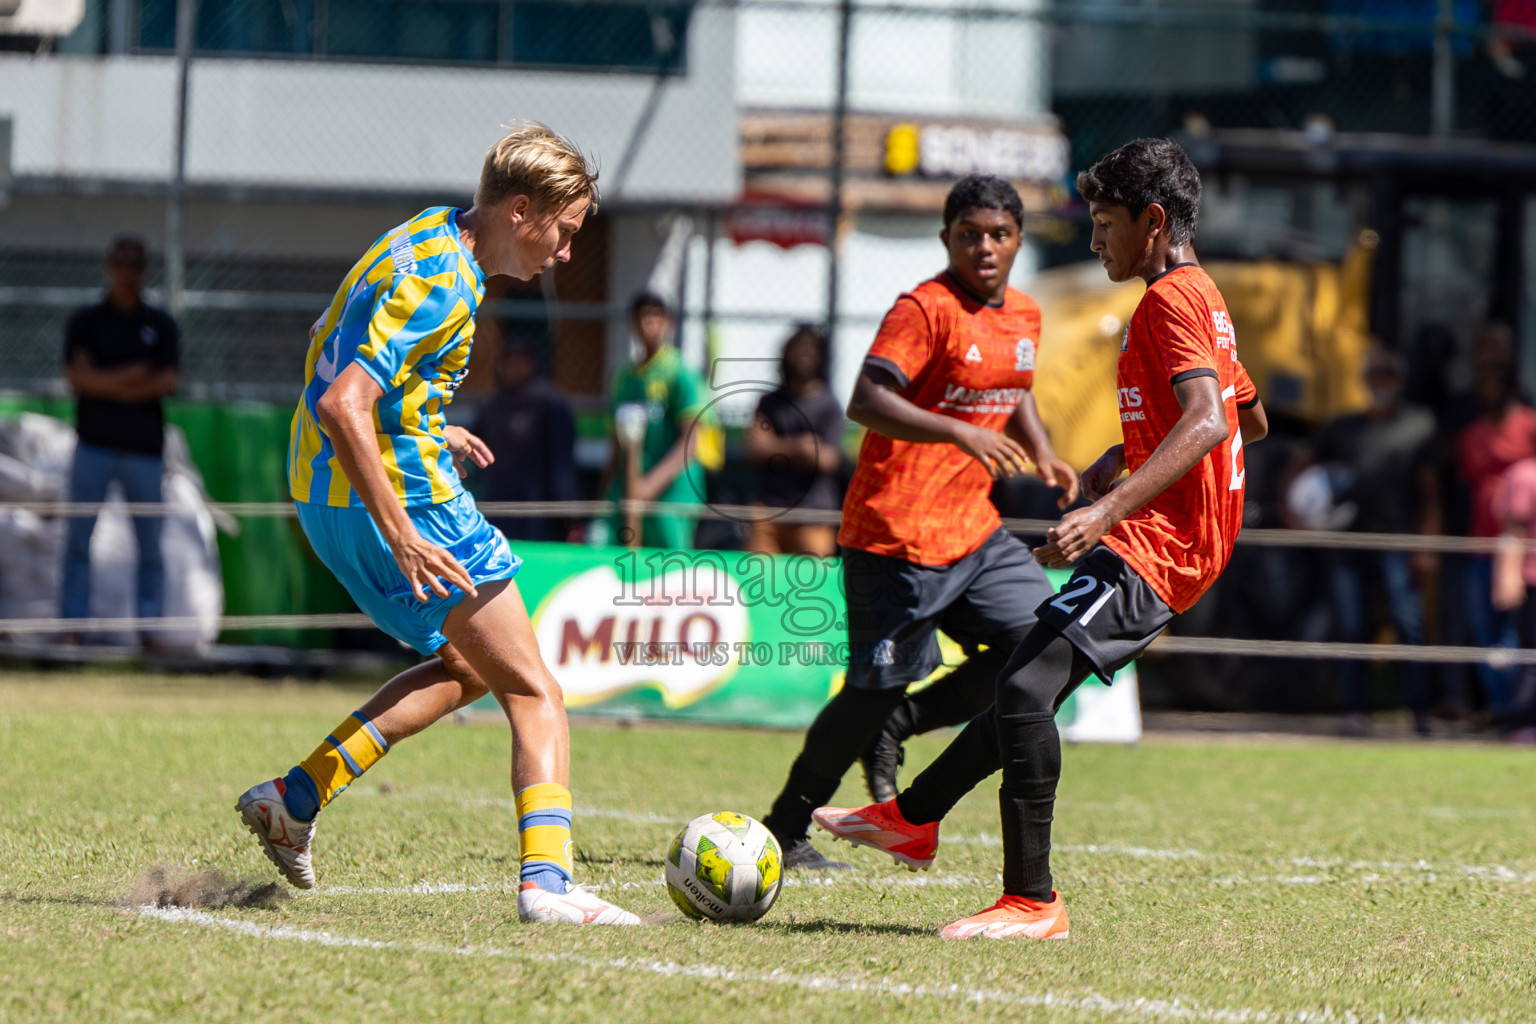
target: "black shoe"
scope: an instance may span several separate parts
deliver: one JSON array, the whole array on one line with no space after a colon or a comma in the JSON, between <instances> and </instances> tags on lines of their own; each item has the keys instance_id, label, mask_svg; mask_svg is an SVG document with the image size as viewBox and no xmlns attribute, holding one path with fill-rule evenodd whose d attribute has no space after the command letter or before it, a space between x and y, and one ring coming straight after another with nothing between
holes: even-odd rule
<instances>
[{"instance_id":1,"label":"black shoe","mask_svg":"<svg viewBox=\"0 0 1536 1024\"><path fill-rule=\"evenodd\" d=\"M848 863L826 859L805 837L786 844L781 844L783 851L781 863L783 869L813 870L848 870L852 868Z\"/></svg>"},{"instance_id":2,"label":"black shoe","mask_svg":"<svg viewBox=\"0 0 1536 1024\"><path fill-rule=\"evenodd\" d=\"M867 789L874 803L881 803L894 799L898 794L897 770L904 762L904 751L901 743L887 731L883 730L860 758Z\"/></svg>"}]
</instances>

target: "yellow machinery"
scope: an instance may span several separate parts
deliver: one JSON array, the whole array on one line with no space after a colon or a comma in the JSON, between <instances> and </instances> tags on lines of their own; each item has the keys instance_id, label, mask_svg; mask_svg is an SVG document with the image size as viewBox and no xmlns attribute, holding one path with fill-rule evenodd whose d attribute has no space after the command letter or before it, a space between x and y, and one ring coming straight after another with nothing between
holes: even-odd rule
<instances>
[{"instance_id":1,"label":"yellow machinery","mask_svg":"<svg viewBox=\"0 0 1536 1024\"><path fill-rule=\"evenodd\" d=\"M1215 261L1204 264L1226 299L1236 330L1238 352L1266 404L1316 423L1363 407L1367 399L1359 370L1372 339L1368 329L1370 274L1375 237L1366 231L1341 262ZM1140 280L1114 285L1096 261L1051 269L1038 275L1027 289L1042 305L1043 323L1035 394L1058 454L1080 470L1121 439L1115 388L1116 363L1126 326L1146 288Z\"/></svg>"}]
</instances>

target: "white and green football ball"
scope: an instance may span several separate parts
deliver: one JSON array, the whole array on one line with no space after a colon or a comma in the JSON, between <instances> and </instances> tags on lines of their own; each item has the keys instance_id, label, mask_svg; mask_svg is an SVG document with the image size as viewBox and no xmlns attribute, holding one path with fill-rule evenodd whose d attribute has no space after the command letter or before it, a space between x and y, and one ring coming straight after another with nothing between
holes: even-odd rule
<instances>
[{"instance_id":1,"label":"white and green football ball","mask_svg":"<svg viewBox=\"0 0 1536 1024\"><path fill-rule=\"evenodd\" d=\"M672 899L685 915L696 920L752 922L767 914L779 894L781 878L781 849L770 831L756 819L737 813L725 811L695 817L674 839L665 857L665 880Z\"/></svg>"}]
</instances>

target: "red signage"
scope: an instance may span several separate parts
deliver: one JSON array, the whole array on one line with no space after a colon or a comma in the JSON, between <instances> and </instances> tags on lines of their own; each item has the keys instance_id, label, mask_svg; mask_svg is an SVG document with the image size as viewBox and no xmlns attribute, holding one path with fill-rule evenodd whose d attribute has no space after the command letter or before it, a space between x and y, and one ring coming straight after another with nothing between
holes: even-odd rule
<instances>
[{"instance_id":1,"label":"red signage","mask_svg":"<svg viewBox=\"0 0 1536 1024\"><path fill-rule=\"evenodd\" d=\"M725 223L727 233L736 245L751 241L766 241L785 249L807 244L824 246L828 244L829 225L826 211L820 206L804 204L767 194L747 192L743 195L742 202L728 213Z\"/></svg>"}]
</instances>

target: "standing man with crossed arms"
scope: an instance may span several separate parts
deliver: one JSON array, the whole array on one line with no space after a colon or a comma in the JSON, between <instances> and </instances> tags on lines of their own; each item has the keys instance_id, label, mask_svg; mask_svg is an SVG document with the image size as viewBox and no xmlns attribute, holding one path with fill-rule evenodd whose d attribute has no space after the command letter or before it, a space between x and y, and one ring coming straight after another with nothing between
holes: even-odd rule
<instances>
[{"instance_id":1,"label":"standing man with crossed arms","mask_svg":"<svg viewBox=\"0 0 1536 1024\"><path fill-rule=\"evenodd\" d=\"M235 807L284 876L301 889L316 885L310 852L318 812L399 742L489 692L501 703L514 739L512 773L521 849L518 913L521 921L637 925L639 919L572 883L568 729L560 688L544 664L514 577L521 563L463 490L457 471L467 459L484 468L494 457L479 438L446 423L443 411L466 374L476 312L488 275L506 274L526 281L570 257L571 239L597 204L596 172L573 144L536 122L516 127L488 152L471 209L430 208L380 237L349 273L313 333L306 360L306 387L292 423L288 473L300 523L317 554L379 628L431 658L391 679L285 776L253 786Z\"/></svg>"}]
</instances>

